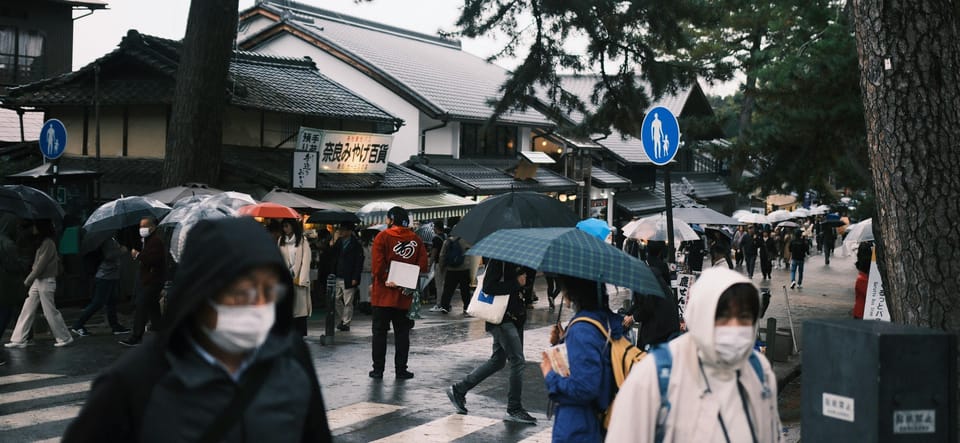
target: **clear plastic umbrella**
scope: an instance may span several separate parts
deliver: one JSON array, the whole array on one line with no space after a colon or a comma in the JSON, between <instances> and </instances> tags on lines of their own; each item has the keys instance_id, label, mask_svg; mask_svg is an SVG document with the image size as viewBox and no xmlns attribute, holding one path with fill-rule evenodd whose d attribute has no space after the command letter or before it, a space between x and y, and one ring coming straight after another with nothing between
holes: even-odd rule
<instances>
[{"instance_id":1,"label":"clear plastic umbrella","mask_svg":"<svg viewBox=\"0 0 960 443\"><path fill-rule=\"evenodd\" d=\"M737 218L737 220L744 223L753 224L770 224L769 219L764 215L750 212L752 213L744 214Z\"/></svg>"},{"instance_id":2,"label":"clear plastic umbrella","mask_svg":"<svg viewBox=\"0 0 960 443\"><path fill-rule=\"evenodd\" d=\"M259 203L253 197L248 194L232 191L228 191L211 196L210 199L205 201L206 203L218 206L227 206L235 210L239 210L242 207Z\"/></svg>"},{"instance_id":3,"label":"clear plastic umbrella","mask_svg":"<svg viewBox=\"0 0 960 443\"><path fill-rule=\"evenodd\" d=\"M792 219L793 218L805 218L809 216L810 215L810 211L804 208L798 208L790 213Z\"/></svg>"},{"instance_id":4,"label":"clear plastic umbrella","mask_svg":"<svg viewBox=\"0 0 960 443\"><path fill-rule=\"evenodd\" d=\"M872 226L872 218L869 218L846 228L846 236L844 239L844 243L857 244L867 241L874 241L875 239Z\"/></svg>"},{"instance_id":5,"label":"clear plastic umbrella","mask_svg":"<svg viewBox=\"0 0 960 443\"><path fill-rule=\"evenodd\" d=\"M184 197L176 201L171 207L175 210L181 207L199 203L213 196L209 194L203 194L201 195L195 195Z\"/></svg>"},{"instance_id":6,"label":"clear plastic umbrella","mask_svg":"<svg viewBox=\"0 0 960 443\"><path fill-rule=\"evenodd\" d=\"M237 211L225 205L212 205L205 202L190 207L191 211L173 228L172 234L169 243L169 248L171 256L177 263L181 258L189 231L199 222L206 219L213 219L238 216Z\"/></svg>"},{"instance_id":7,"label":"clear plastic umbrella","mask_svg":"<svg viewBox=\"0 0 960 443\"><path fill-rule=\"evenodd\" d=\"M667 241L668 238L667 221L665 216L657 215L638 220L635 228L631 232L623 231L631 238L650 241ZM700 239L699 235L687 223L680 219L673 218L674 238L675 242L691 241Z\"/></svg>"},{"instance_id":8,"label":"clear plastic umbrella","mask_svg":"<svg viewBox=\"0 0 960 443\"><path fill-rule=\"evenodd\" d=\"M789 211L783 210L776 210L767 214L767 218L769 222L774 223L788 220L792 217Z\"/></svg>"},{"instance_id":9,"label":"clear plastic umbrella","mask_svg":"<svg viewBox=\"0 0 960 443\"><path fill-rule=\"evenodd\" d=\"M377 201L366 204L357 211L357 216L366 224L385 223L387 212L392 208L399 205L392 202L386 201Z\"/></svg>"}]
</instances>

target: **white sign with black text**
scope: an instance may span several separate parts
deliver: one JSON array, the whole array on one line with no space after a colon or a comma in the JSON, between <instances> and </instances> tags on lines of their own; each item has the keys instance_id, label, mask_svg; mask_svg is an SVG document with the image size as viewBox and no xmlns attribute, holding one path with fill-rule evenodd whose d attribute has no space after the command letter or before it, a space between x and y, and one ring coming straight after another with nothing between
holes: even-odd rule
<instances>
[{"instance_id":1,"label":"white sign with black text","mask_svg":"<svg viewBox=\"0 0 960 443\"><path fill-rule=\"evenodd\" d=\"M850 422L855 422L855 403L853 398L824 392L822 395L822 413L824 416Z\"/></svg>"}]
</instances>

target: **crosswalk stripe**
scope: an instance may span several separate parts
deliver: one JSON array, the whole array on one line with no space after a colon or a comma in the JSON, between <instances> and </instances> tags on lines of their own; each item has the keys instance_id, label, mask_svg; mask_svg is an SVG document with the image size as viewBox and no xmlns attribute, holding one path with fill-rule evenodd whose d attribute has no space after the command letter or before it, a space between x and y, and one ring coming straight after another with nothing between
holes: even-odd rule
<instances>
[{"instance_id":1,"label":"crosswalk stripe","mask_svg":"<svg viewBox=\"0 0 960 443\"><path fill-rule=\"evenodd\" d=\"M390 413L402 409L402 406L369 402L361 402L339 408L327 411L328 424L330 429L336 429L346 427L372 418Z\"/></svg>"},{"instance_id":2,"label":"crosswalk stripe","mask_svg":"<svg viewBox=\"0 0 960 443\"><path fill-rule=\"evenodd\" d=\"M56 437L48 439L32 442L35 443L58 443L61 441L61 437Z\"/></svg>"},{"instance_id":3,"label":"crosswalk stripe","mask_svg":"<svg viewBox=\"0 0 960 443\"><path fill-rule=\"evenodd\" d=\"M0 386L11 384L33 381L63 377L63 375L55 374L29 373L24 373L18 374L0 377Z\"/></svg>"},{"instance_id":4,"label":"crosswalk stripe","mask_svg":"<svg viewBox=\"0 0 960 443\"><path fill-rule=\"evenodd\" d=\"M552 440L552 426L548 427L548 428L520 441L519 443L550 443Z\"/></svg>"},{"instance_id":5,"label":"crosswalk stripe","mask_svg":"<svg viewBox=\"0 0 960 443\"><path fill-rule=\"evenodd\" d=\"M454 414L375 441L374 443L407 443L414 440L419 443L452 441L486 427L500 422L500 420L475 416Z\"/></svg>"},{"instance_id":6,"label":"crosswalk stripe","mask_svg":"<svg viewBox=\"0 0 960 443\"><path fill-rule=\"evenodd\" d=\"M66 405L33 410L1 416L0 417L0 431L7 431L40 424L57 421L71 419L77 416L81 409L81 405Z\"/></svg>"},{"instance_id":7,"label":"crosswalk stripe","mask_svg":"<svg viewBox=\"0 0 960 443\"><path fill-rule=\"evenodd\" d=\"M90 381L71 383L17 391L3 394L0 398L0 405L33 399L63 395L84 392L90 390Z\"/></svg>"}]
</instances>

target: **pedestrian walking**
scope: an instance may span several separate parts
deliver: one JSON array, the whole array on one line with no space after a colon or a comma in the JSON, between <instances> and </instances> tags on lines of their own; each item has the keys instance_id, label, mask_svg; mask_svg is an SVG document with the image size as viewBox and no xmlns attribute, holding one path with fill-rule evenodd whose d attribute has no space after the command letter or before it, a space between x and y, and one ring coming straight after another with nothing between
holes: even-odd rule
<instances>
[{"instance_id":1,"label":"pedestrian walking","mask_svg":"<svg viewBox=\"0 0 960 443\"><path fill-rule=\"evenodd\" d=\"M360 283L364 260L363 250L359 238L354 231L355 225L351 223L342 223L331 241L333 249L338 255L335 268L336 280L336 311L339 322L337 328L341 331L349 331L354 309L354 304Z\"/></svg>"},{"instance_id":2,"label":"pedestrian walking","mask_svg":"<svg viewBox=\"0 0 960 443\"><path fill-rule=\"evenodd\" d=\"M8 348L22 348L27 346L27 337L30 333L39 304L42 309L45 317L55 338L55 347L61 347L71 344L73 340L60 312L56 307L54 299L57 285L57 277L61 266L60 259L55 241L55 230L50 220L36 220L33 226L33 233L40 241L30 272L22 284L29 289L9 343L4 345Z\"/></svg>"},{"instance_id":3,"label":"pedestrian walking","mask_svg":"<svg viewBox=\"0 0 960 443\"><path fill-rule=\"evenodd\" d=\"M140 283L135 305L135 314L133 330L127 338L118 342L126 346L138 346L141 342L149 319L151 331L158 331L161 326L161 311L159 301L165 280L167 252L160 237L156 232L157 222L154 217L149 216L141 219L139 227L139 235L143 241L140 250L130 249L131 257L139 264L140 274Z\"/></svg>"},{"instance_id":4,"label":"pedestrian walking","mask_svg":"<svg viewBox=\"0 0 960 443\"><path fill-rule=\"evenodd\" d=\"M19 237L18 227L19 223L17 217L8 213L0 213L0 336L2 336L27 295L27 289L24 285L24 280L30 269L29 260L21 255L16 241ZM0 353L0 365L6 364L5 356Z\"/></svg>"},{"instance_id":5,"label":"pedestrian walking","mask_svg":"<svg viewBox=\"0 0 960 443\"><path fill-rule=\"evenodd\" d=\"M120 270L121 260L128 252L127 248L120 245L115 238L111 237L100 246L99 251L101 259L94 276L94 289L91 301L82 312L70 330L75 334L81 337L92 335L85 327L86 322L97 312L102 308L106 307L106 317L114 335L122 335L131 333L131 329L123 326L118 320L116 306L119 296Z\"/></svg>"},{"instance_id":6,"label":"pedestrian walking","mask_svg":"<svg viewBox=\"0 0 960 443\"><path fill-rule=\"evenodd\" d=\"M295 220L286 219L282 221L282 235L278 244L283 257L286 261L288 271L293 279L292 295L293 301L293 328L303 337L307 337L307 320L312 313L312 300L310 292L310 263L312 255L309 243L303 236L302 225ZM329 242L329 239L323 239L322 242ZM324 267L329 270L332 266Z\"/></svg>"},{"instance_id":7,"label":"pedestrian walking","mask_svg":"<svg viewBox=\"0 0 960 443\"><path fill-rule=\"evenodd\" d=\"M743 265L744 258L744 254L741 248L741 244L746 234L745 230L743 225L740 225L735 232L732 241L731 248L734 254L735 264L738 269Z\"/></svg>"},{"instance_id":8,"label":"pedestrian walking","mask_svg":"<svg viewBox=\"0 0 960 443\"><path fill-rule=\"evenodd\" d=\"M247 218L226 218L200 221L190 232L171 291L167 328L112 365L95 380L85 405L64 435L63 442L230 442L253 441L288 442L327 442L332 441L314 365L305 344L292 329L293 300L289 293L293 283L287 264L267 232L256 222Z\"/></svg>"},{"instance_id":9,"label":"pedestrian walking","mask_svg":"<svg viewBox=\"0 0 960 443\"><path fill-rule=\"evenodd\" d=\"M691 272L701 272L703 267L703 239L700 239L689 242L687 249L686 263Z\"/></svg>"},{"instance_id":10,"label":"pedestrian walking","mask_svg":"<svg viewBox=\"0 0 960 443\"><path fill-rule=\"evenodd\" d=\"M712 268L704 271L690 290L691 294L685 315L690 332L658 348L634 366L618 393L606 440L610 442L678 442L711 441L744 442L778 442L781 428L778 410L776 378L767 359L752 348L756 339L760 300L757 288L741 274L720 268Z\"/></svg>"},{"instance_id":11,"label":"pedestrian walking","mask_svg":"<svg viewBox=\"0 0 960 443\"><path fill-rule=\"evenodd\" d=\"M392 325L395 341L395 366L396 378L401 380L414 378L414 374L408 370L408 358L410 343L410 332L415 322L407 317L413 301L409 291L388 280L391 262L396 261L419 266L422 274L427 271L427 249L422 241L410 227L409 213L406 209L396 206L389 210L387 216L388 228L378 234L374 241L372 249L372 265L373 281L371 297L373 320L372 354L373 368L368 375L375 379L381 379L384 373L388 331Z\"/></svg>"},{"instance_id":12,"label":"pedestrian walking","mask_svg":"<svg viewBox=\"0 0 960 443\"><path fill-rule=\"evenodd\" d=\"M759 257L763 279L770 279L772 276L772 261L776 254L776 242L770 235L770 231L764 230L762 236L757 243L759 251Z\"/></svg>"},{"instance_id":13,"label":"pedestrian walking","mask_svg":"<svg viewBox=\"0 0 960 443\"><path fill-rule=\"evenodd\" d=\"M466 315L472 293L470 289L470 268L471 262L465 254L471 245L460 237L451 236L443 244L438 255L438 272L444 275L444 284L441 297L438 303L437 313L447 314L452 310L451 302L454 291L458 289L462 303L462 313Z\"/></svg>"},{"instance_id":14,"label":"pedestrian walking","mask_svg":"<svg viewBox=\"0 0 960 443\"><path fill-rule=\"evenodd\" d=\"M545 274L545 277L547 285L547 293L549 308L551 311L555 309L556 301L556 297L561 293L561 288L557 277L549 274Z\"/></svg>"},{"instance_id":15,"label":"pedestrian walking","mask_svg":"<svg viewBox=\"0 0 960 443\"><path fill-rule=\"evenodd\" d=\"M433 222L433 232L434 236L431 241L428 265L434 276L428 285L427 294L424 294L425 300L433 300L435 305L430 311L437 312L440 305L440 299L444 286L444 275L440 270L439 262L440 252L445 242L447 237L444 231L444 225L443 220L439 219Z\"/></svg>"},{"instance_id":16,"label":"pedestrian walking","mask_svg":"<svg viewBox=\"0 0 960 443\"><path fill-rule=\"evenodd\" d=\"M493 351L489 359L470 373L463 379L447 388L448 397L459 414L467 414L466 401L466 394L472 389L492 375L505 367L506 363L511 364L509 377L506 421L528 424L536 424L536 420L523 407L521 399L525 361L523 350L523 328L526 318L526 313L521 291L527 282L527 270L520 266L499 260L491 259L487 263L482 285L484 293L500 297L509 297L503 320L498 324L485 322L485 330L493 336Z\"/></svg>"},{"instance_id":17,"label":"pedestrian walking","mask_svg":"<svg viewBox=\"0 0 960 443\"><path fill-rule=\"evenodd\" d=\"M829 265L831 256L833 255L833 251L835 246L837 236L836 232L836 228L832 226L825 225L822 227L823 235L823 251L825 259L825 265Z\"/></svg>"},{"instance_id":18,"label":"pedestrian walking","mask_svg":"<svg viewBox=\"0 0 960 443\"><path fill-rule=\"evenodd\" d=\"M647 264L657 279L661 289L661 294L643 294L634 292L632 296L631 312L623 319L623 326L629 328L635 322L641 323L637 346L642 350L670 340L680 333L680 323L677 296L669 285L669 269L662 257L667 249L664 241L649 241L648 246Z\"/></svg>"},{"instance_id":19,"label":"pedestrian walking","mask_svg":"<svg viewBox=\"0 0 960 443\"><path fill-rule=\"evenodd\" d=\"M745 258L748 277L752 279L755 271L758 247L757 243L758 243L754 227L750 226L747 232L743 237L741 241L741 250L743 253Z\"/></svg>"},{"instance_id":20,"label":"pedestrian walking","mask_svg":"<svg viewBox=\"0 0 960 443\"><path fill-rule=\"evenodd\" d=\"M802 284L805 260L809 252L809 246L806 238L802 236L796 236L791 242L789 248L791 256L790 268L791 288L802 288Z\"/></svg>"},{"instance_id":21,"label":"pedestrian walking","mask_svg":"<svg viewBox=\"0 0 960 443\"><path fill-rule=\"evenodd\" d=\"M546 353L542 353L541 369L549 398L554 407L553 442L599 442L603 440L604 432L601 421L603 416L596 412L606 410L612 403L615 387L613 368L611 364L610 349L605 334L592 324L575 320L581 318L595 320L606 328L612 340L617 340L623 336L620 316L610 311L604 286L594 281L566 276L557 276L565 299L576 312L563 333L563 342L567 350L569 375L565 377L557 373Z\"/></svg>"}]
</instances>

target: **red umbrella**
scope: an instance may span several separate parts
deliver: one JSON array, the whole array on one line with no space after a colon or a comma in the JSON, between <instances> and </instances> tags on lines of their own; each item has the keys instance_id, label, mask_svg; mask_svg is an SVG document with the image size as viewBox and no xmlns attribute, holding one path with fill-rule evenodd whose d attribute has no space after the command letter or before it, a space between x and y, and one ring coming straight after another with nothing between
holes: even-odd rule
<instances>
[{"instance_id":1,"label":"red umbrella","mask_svg":"<svg viewBox=\"0 0 960 443\"><path fill-rule=\"evenodd\" d=\"M240 215L244 215L256 217L280 219L299 219L300 215L296 210L279 204L267 202L241 207L238 211Z\"/></svg>"}]
</instances>

